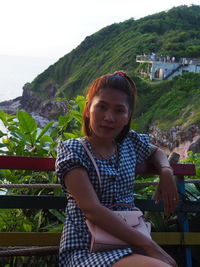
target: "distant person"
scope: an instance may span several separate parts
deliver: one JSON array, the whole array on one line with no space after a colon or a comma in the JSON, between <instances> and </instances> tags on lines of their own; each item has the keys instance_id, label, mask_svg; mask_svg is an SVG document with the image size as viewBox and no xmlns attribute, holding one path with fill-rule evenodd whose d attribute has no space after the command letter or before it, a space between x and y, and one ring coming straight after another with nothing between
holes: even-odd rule
<instances>
[{"instance_id":1,"label":"distant person","mask_svg":"<svg viewBox=\"0 0 200 267\"><path fill-rule=\"evenodd\" d=\"M151 57L152 61L155 61L156 59L156 54L152 52Z\"/></svg>"},{"instance_id":2,"label":"distant person","mask_svg":"<svg viewBox=\"0 0 200 267\"><path fill-rule=\"evenodd\" d=\"M94 166L83 147L77 139L70 139L59 142L56 164L57 174L65 192L67 200L66 215L60 246L59 267L124 267L146 267L162 267L177 266L174 260L157 244L151 239L130 227L109 208L112 204L124 203L134 207L134 198L133 189L136 164L145 161L150 162L155 165L160 174L160 180L155 199L157 203L162 199L164 200L164 213L170 215L178 204L178 195L172 169L164 152L149 142L147 135L137 133L130 129L131 119L135 105L136 95L136 88L132 79L122 70L99 77L90 87L87 96L87 101L83 113L83 129L86 136L81 139L92 154L99 169L102 180L101 187ZM90 252L90 245L91 237L85 222L85 217L111 234L130 244L130 247L100 252ZM122 208L127 210L127 206ZM140 251L139 255L136 251Z\"/></svg>"},{"instance_id":3,"label":"distant person","mask_svg":"<svg viewBox=\"0 0 200 267\"><path fill-rule=\"evenodd\" d=\"M170 62L170 56L167 56L167 62Z\"/></svg>"},{"instance_id":4,"label":"distant person","mask_svg":"<svg viewBox=\"0 0 200 267\"><path fill-rule=\"evenodd\" d=\"M188 63L186 58L183 58L182 60L182 64L184 65L188 65L186 64Z\"/></svg>"}]
</instances>

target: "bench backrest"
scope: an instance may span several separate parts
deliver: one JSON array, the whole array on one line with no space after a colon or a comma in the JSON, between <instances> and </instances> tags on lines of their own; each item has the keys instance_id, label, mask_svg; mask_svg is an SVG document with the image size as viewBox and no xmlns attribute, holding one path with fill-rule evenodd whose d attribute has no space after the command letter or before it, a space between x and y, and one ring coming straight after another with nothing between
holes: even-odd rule
<instances>
[{"instance_id":1,"label":"bench backrest","mask_svg":"<svg viewBox=\"0 0 200 267\"><path fill-rule=\"evenodd\" d=\"M55 158L44 158L34 157L12 156L0 156L0 169L10 169L21 170L19 169L26 170L37 170L50 171L54 171L55 169ZM172 166L174 171L174 175L179 176L193 176L196 174L195 169L195 165L193 164L173 164ZM145 175L150 174L158 174L158 172L152 165L144 163L137 165L136 172L137 174L141 174Z\"/></svg>"}]
</instances>

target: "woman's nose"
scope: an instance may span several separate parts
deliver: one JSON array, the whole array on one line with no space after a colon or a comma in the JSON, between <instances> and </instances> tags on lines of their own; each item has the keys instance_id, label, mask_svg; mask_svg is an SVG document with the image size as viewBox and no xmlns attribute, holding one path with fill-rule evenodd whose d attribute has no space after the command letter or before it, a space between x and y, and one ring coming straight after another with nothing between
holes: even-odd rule
<instances>
[{"instance_id":1,"label":"woman's nose","mask_svg":"<svg viewBox=\"0 0 200 267\"><path fill-rule=\"evenodd\" d=\"M104 116L104 120L110 121L114 121L114 117L112 112L108 111L106 112L105 112Z\"/></svg>"}]
</instances>

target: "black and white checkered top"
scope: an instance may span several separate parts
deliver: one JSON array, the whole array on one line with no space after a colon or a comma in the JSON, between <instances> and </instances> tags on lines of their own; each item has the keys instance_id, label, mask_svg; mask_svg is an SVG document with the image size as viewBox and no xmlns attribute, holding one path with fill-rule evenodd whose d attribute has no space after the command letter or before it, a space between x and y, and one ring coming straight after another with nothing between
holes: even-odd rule
<instances>
[{"instance_id":1,"label":"black and white checkered top","mask_svg":"<svg viewBox=\"0 0 200 267\"><path fill-rule=\"evenodd\" d=\"M64 184L63 178L66 173L75 168L82 167L86 169L90 180L99 198L102 205L109 207L115 203L127 203L134 206L134 194L133 196L135 169L136 163L140 163L150 156L150 143L147 135L142 134L138 134L131 129L126 138L122 142L117 144L118 148L118 155L113 155L107 159L100 159L95 156L89 142L84 137L83 140L93 155L99 169L102 184L100 189L98 177L94 167L85 150L77 139L70 139L66 141L62 141L58 144L56 166L57 175L67 198L66 216L60 246L60 266L76 267L85 266L110 266L122 257L132 253L132 249L119 249L105 252L89 253L90 241L90 236L85 221L84 215L67 189Z\"/></svg>"}]
</instances>

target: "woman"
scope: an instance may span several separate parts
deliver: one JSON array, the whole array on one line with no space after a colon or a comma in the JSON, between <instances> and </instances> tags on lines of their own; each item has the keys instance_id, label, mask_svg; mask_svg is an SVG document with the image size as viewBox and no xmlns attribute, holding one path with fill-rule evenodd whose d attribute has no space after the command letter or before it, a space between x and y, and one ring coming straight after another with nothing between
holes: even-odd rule
<instances>
[{"instance_id":1,"label":"woman","mask_svg":"<svg viewBox=\"0 0 200 267\"><path fill-rule=\"evenodd\" d=\"M83 114L83 129L86 135L82 139L92 154L99 168L102 182L100 189L97 175L94 167L85 150L78 140L72 139L59 143L56 167L58 177L65 191L67 202L66 212L67 214L60 245L60 266L74 267L89 266L107 267L111 266L115 267L132 266L142 267L177 266L174 260L161 248L153 241L130 227L110 210L108 207L116 203L126 203L134 207L133 185L136 164L146 160L154 164L159 171L160 175L160 180L156 196L156 202L164 199L164 210L165 214L171 214L177 205L178 198L176 184L173 177L173 173L166 156L163 151L150 143L146 135L141 135L130 129L131 118L135 104L136 96L136 90L134 82L122 71L118 71L113 74L104 75L97 79L91 86L88 91L87 100ZM90 252L90 235L84 219L88 219L95 224L113 235L130 244L130 248L113 250L102 252Z\"/></svg>"}]
</instances>

